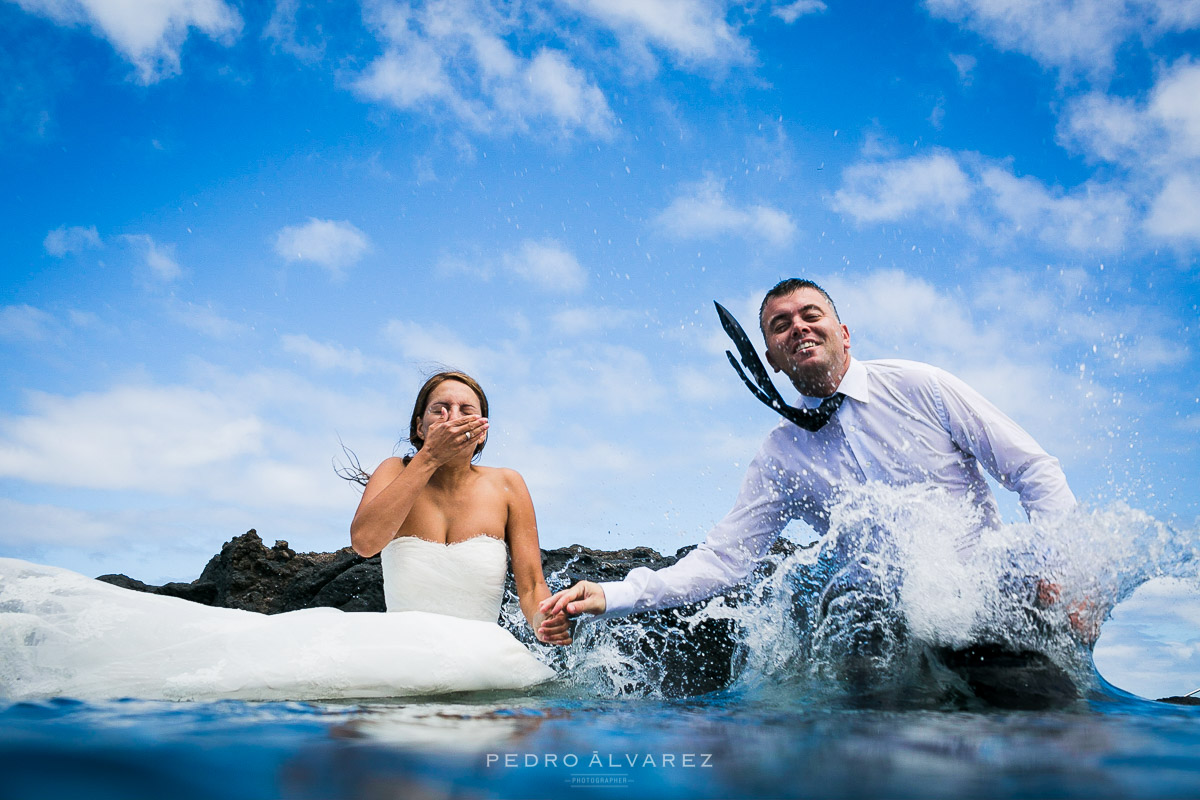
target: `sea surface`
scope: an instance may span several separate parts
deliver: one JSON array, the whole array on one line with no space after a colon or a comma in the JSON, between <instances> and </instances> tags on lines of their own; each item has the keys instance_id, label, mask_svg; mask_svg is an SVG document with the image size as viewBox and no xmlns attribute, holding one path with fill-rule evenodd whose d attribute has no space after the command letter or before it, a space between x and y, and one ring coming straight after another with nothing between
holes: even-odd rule
<instances>
[{"instance_id":1,"label":"sea surface","mask_svg":"<svg viewBox=\"0 0 1200 800\"><path fill-rule=\"evenodd\" d=\"M0 796L11 799L96 798L246 799L275 798L644 798L1200 798L1200 708L1155 703L1108 690L1068 708L1051 711L974 711L854 709L755 699L730 691L687 700L635 698L571 699L546 695L453 697L394 703L175 703L128 700L87 703L65 699L16 704L0 710Z\"/></svg>"},{"instance_id":2,"label":"sea surface","mask_svg":"<svg viewBox=\"0 0 1200 800\"><path fill-rule=\"evenodd\" d=\"M829 535L816 544L776 555L739 593L696 606L683 625L726 625L736 646L724 656L732 679L710 692L700 661L663 663L652 644L679 634L638 618L582 624L570 649L527 644L560 675L554 682L523 692L361 701L296 702L88 700L59 697L0 704L0 799L139 799L534 798L1200 798L1200 708L1142 699L1109 685L1092 665L1092 644L1112 609L1150 579L1168 578L1200 591L1198 537L1123 506L1081 512L1059 522L980 530L969 509L916 489L882 491L838 509ZM519 608L511 596L504 608L506 626L520 633Z\"/></svg>"}]
</instances>

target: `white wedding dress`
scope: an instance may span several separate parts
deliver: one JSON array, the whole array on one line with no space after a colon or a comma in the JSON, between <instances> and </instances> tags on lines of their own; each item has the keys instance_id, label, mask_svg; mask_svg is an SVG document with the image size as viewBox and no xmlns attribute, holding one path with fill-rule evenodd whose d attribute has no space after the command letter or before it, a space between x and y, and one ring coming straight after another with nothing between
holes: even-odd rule
<instances>
[{"instance_id":1,"label":"white wedding dress","mask_svg":"<svg viewBox=\"0 0 1200 800\"><path fill-rule=\"evenodd\" d=\"M395 697L468 691L523 689L552 679L555 673L497 623L507 569L505 543L493 537L479 536L450 546L405 536L390 543L382 554L387 613L346 613L329 607L272 615L206 606L183 600L122 589L67 570L0 558L0 699L19 700L64 696L81 699L132 698L183 700L241 699L294 700Z\"/></svg>"}]
</instances>

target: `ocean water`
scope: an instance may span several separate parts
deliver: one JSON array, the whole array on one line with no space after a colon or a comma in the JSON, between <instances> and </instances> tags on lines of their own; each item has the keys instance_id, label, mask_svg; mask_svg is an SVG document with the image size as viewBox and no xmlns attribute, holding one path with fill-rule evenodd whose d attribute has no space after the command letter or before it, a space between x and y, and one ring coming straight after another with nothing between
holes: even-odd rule
<instances>
[{"instance_id":1,"label":"ocean water","mask_svg":"<svg viewBox=\"0 0 1200 800\"><path fill-rule=\"evenodd\" d=\"M0 796L7 798L225 798L440 798L444 797L887 798L1188 798L1200 796L1200 709L1144 701L1111 690L1064 710L1024 711L879 710L772 701L728 691L693 699L609 698L571 699L550 695L441 698L437 700L325 704L221 702L173 703L130 700L86 703L64 699L17 704L0 711Z\"/></svg>"},{"instance_id":2,"label":"ocean water","mask_svg":"<svg viewBox=\"0 0 1200 800\"><path fill-rule=\"evenodd\" d=\"M83 701L63 697L0 705L0 798L560 798L937 798L1200 798L1200 709L1139 699L1108 684L1092 665L1090 645L1114 606L1151 578L1167 577L1200 589L1196 536L1123 506L1083 511L1051 525L1016 525L981 533L970 509L919 488L876 491L838 507L829 535L816 545L776 556L737 594L693 607L682 626L725 626L735 646L719 653L733 680L707 693L702 660L662 662L654 646L680 633L636 618L582 624L570 649L529 645L559 672L560 679L528 692L312 703ZM519 612L512 597L503 611L514 630Z\"/></svg>"}]
</instances>

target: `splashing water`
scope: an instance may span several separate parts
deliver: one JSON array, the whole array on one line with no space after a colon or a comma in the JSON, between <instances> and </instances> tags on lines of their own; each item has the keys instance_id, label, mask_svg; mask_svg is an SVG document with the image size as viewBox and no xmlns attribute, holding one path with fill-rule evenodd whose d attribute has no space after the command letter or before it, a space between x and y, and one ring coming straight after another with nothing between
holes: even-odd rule
<instances>
[{"instance_id":1,"label":"splashing water","mask_svg":"<svg viewBox=\"0 0 1200 800\"><path fill-rule=\"evenodd\" d=\"M570 688L587 695L662 696L680 662L661 659L663 644L703 629L729 632L731 690L754 696L834 703L846 700L929 707L961 707L966 703L1057 705L1106 687L1092 665L1091 648L1111 610L1144 582L1157 577L1181 578L1200 589L1200 552L1194 532L1182 532L1122 503L1095 510L1080 508L1061 518L987 528L973 506L928 486L891 487L876 485L846 496L832 511L828 533L813 544L770 556L745 585L729 594L692 606L672 626L647 615L582 625L572 648L537 648L567 676ZM514 597L505 606L510 623L520 621ZM683 663L682 670L706 668L702 659ZM566 585L565 576L556 573L551 586Z\"/></svg>"}]
</instances>

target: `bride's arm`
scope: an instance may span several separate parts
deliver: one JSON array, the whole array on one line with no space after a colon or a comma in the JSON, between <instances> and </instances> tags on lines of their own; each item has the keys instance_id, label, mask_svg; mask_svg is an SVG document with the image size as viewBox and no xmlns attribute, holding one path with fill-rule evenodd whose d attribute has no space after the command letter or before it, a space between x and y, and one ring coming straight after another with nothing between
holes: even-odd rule
<instances>
[{"instance_id":1,"label":"bride's arm","mask_svg":"<svg viewBox=\"0 0 1200 800\"><path fill-rule=\"evenodd\" d=\"M351 540L354 551L365 558L376 555L393 539L406 519L417 497L437 468L428 455L419 450L406 467L401 458L388 458L373 472L365 488L351 525Z\"/></svg>"},{"instance_id":2,"label":"bride's arm","mask_svg":"<svg viewBox=\"0 0 1200 800\"><path fill-rule=\"evenodd\" d=\"M520 474L506 468L502 472L505 490L508 497L508 516L506 532L518 596L523 613L540 640L550 644L566 645L571 643L569 624L564 613L548 621L538 610L539 603L550 596L543 573L534 507L526 485Z\"/></svg>"},{"instance_id":3,"label":"bride's arm","mask_svg":"<svg viewBox=\"0 0 1200 800\"><path fill-rule=\"evenodd\" d=\"M429 425L424 444L405 466L401 459L393 457L382 462L368 481L351 525L352 548L365 558L377 554L392 540L403 525L416 500L436 470L443 464L456 458L466 457L478 443L478 437L473 441L463 434L475 433L477 437L487 430L487 421L478 415L466 415L452 420L443 418Z\"/></svg>"}]
</instances>

